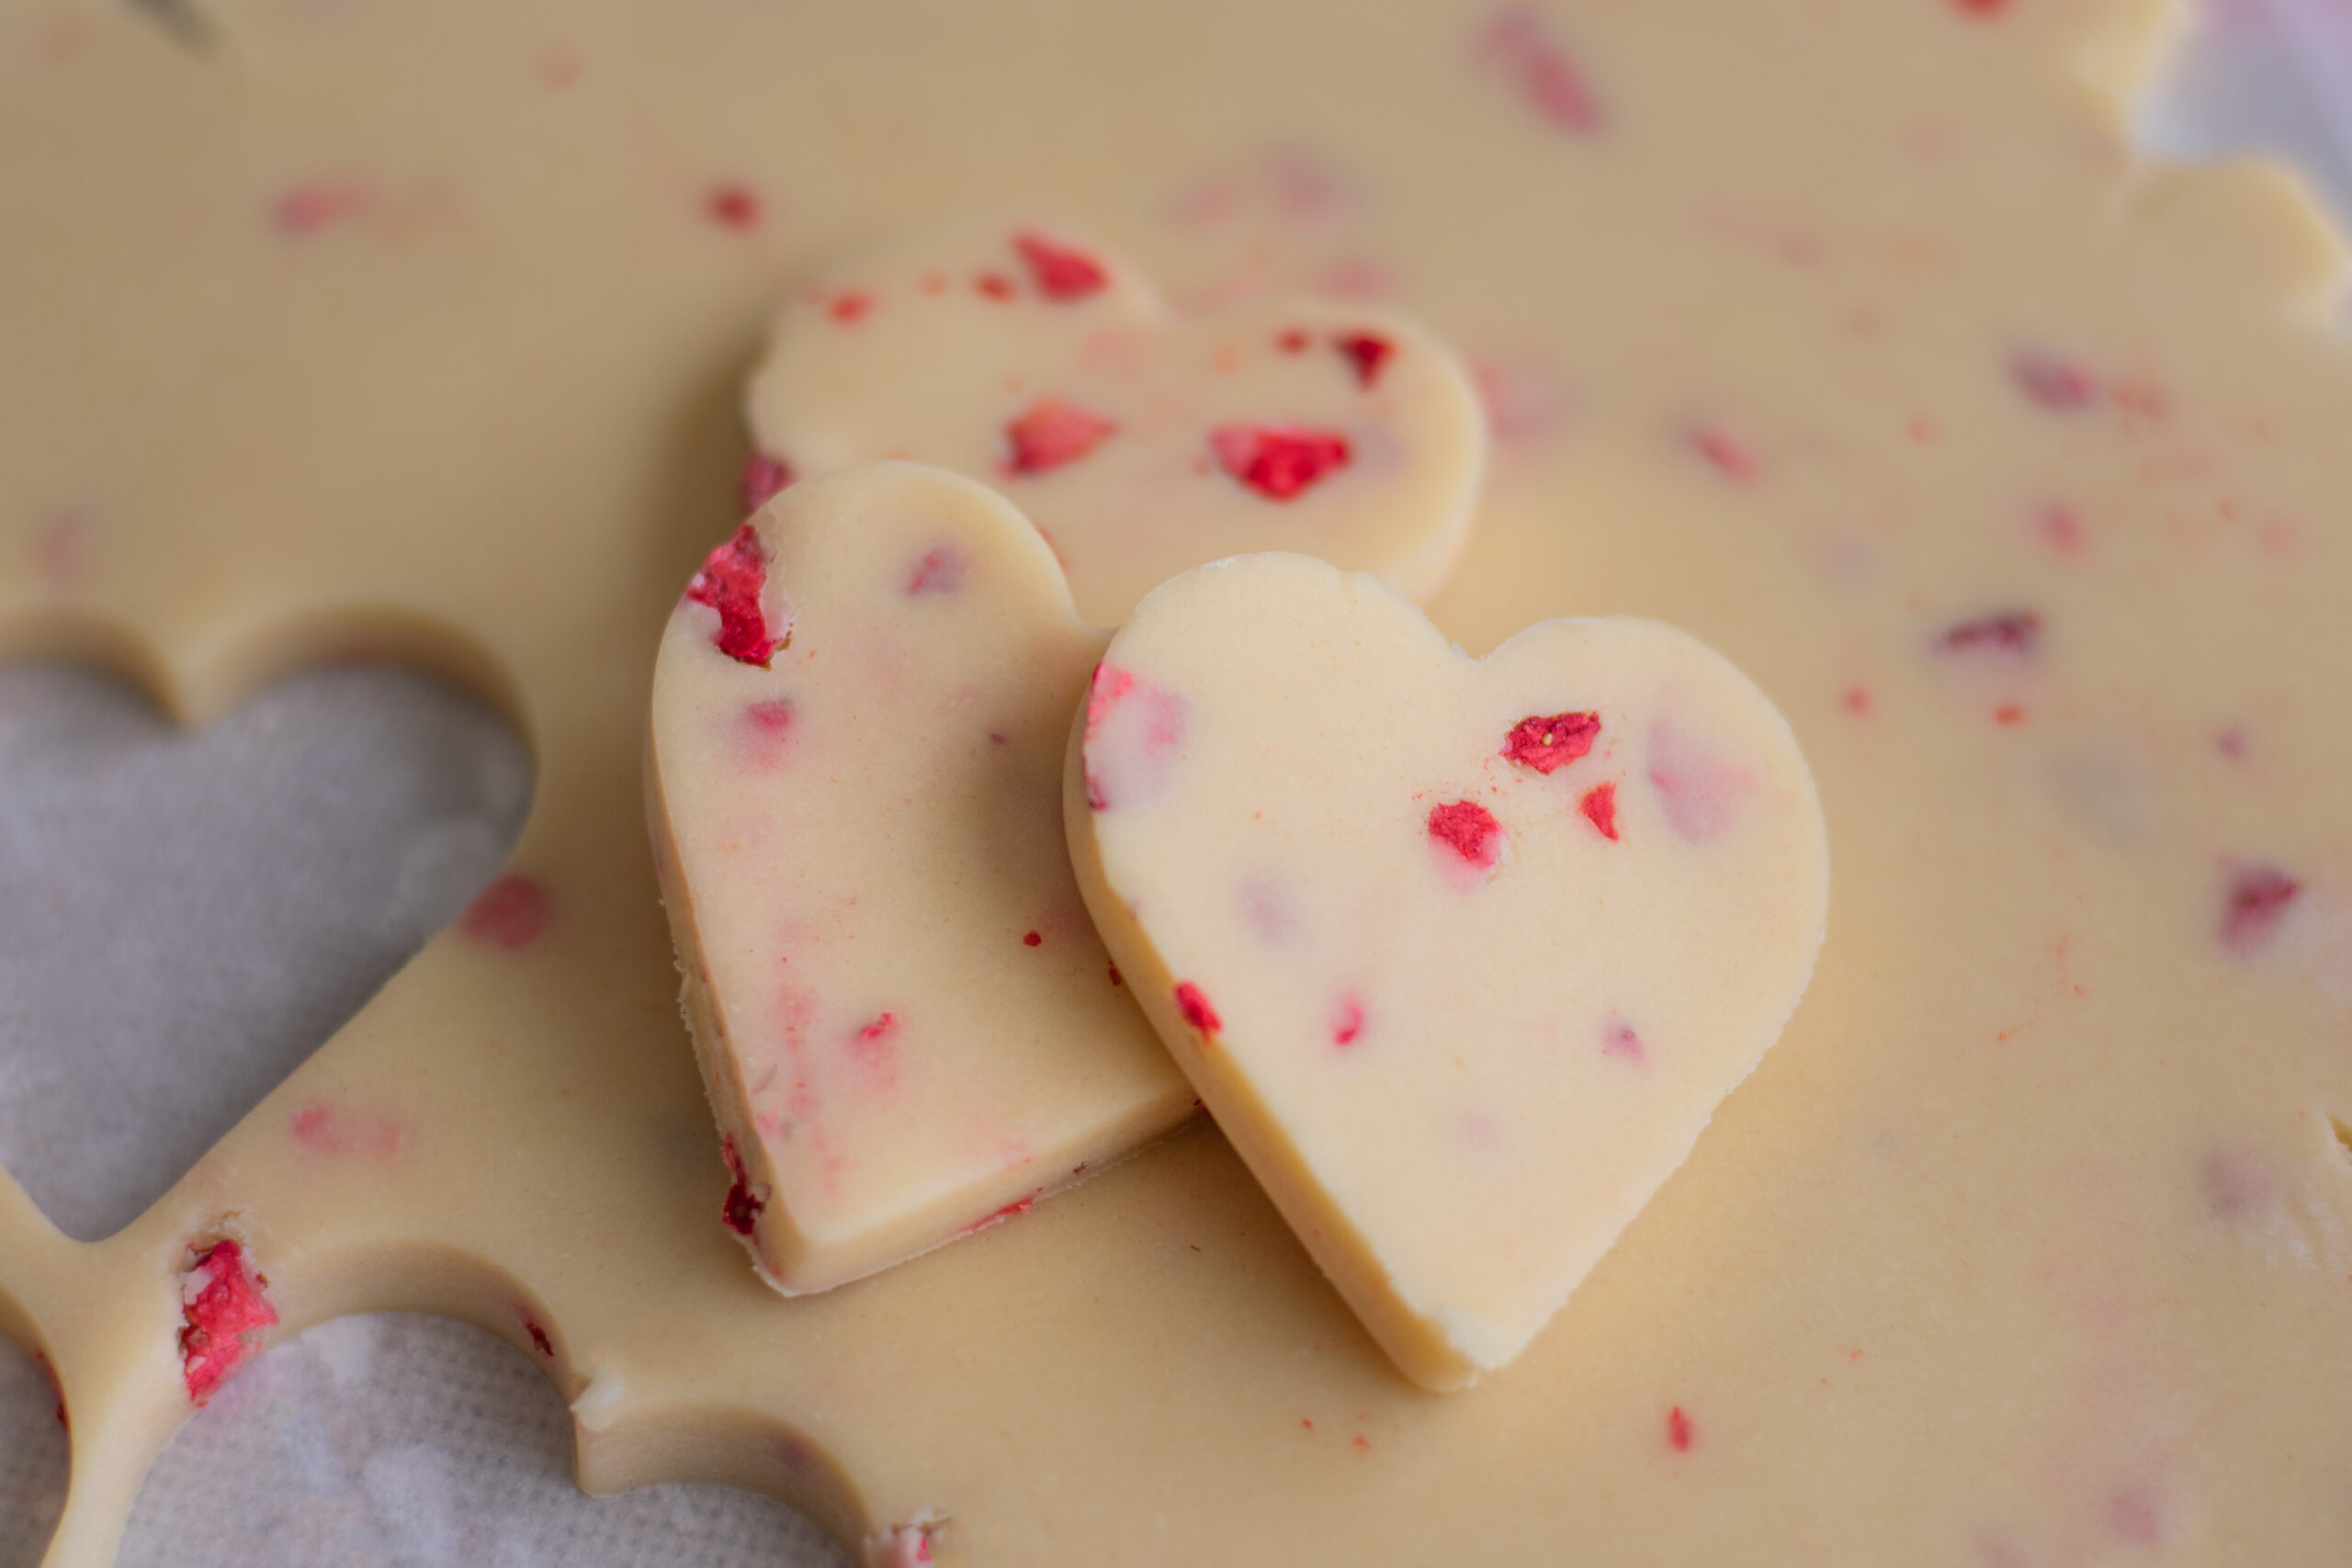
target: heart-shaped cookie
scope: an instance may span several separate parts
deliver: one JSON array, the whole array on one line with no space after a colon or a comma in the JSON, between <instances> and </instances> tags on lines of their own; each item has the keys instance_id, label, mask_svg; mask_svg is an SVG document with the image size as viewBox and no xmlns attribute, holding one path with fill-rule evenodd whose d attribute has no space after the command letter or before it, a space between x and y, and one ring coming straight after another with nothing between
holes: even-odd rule
<instances>
[{"instance_id":1,"label":"heart-shaped cookie","mask_svg":"<svg viewBox=\"0 0 2352 1568\"><path fill-rule=\"evenodd\" d=\"M747 407L757 449L747 493L862 459L910 458L950 468L1001 488L1046 536L1065 567L1079 610L1097 626L1116 626L1143 594L1178 571L1239 551L1291 548L1381 576L1416 601L1437 591L1464 539L1484 462L1485 427L1470 381L1452 354L1423 330L1389 311L1307 299L1261 302L1192 321L1172 318L1139 273L1099 246L1058 229L1016 222L969 222L919 233L845 260L797 291L775 322L770 353L750 384Z\"/></svg>"},{"instance_id":2,"label":"heart-shaped cookie","mask_svg":"<svg viewBox=\"0 0 2352 1568\"><path fill-rule=\"evenodd\" d=\"M1063 739L1105 638L1079 622L1052 554L1016 510L970 479L908 464L881 463L818 477L780 495L715 553L670 621L656 668L648 768L649 811L699 1060L735 1179L724 1213L772 1283L791 1294L826 1289L891 1264L1031 1204L1189 1117L1194 1100L1112 967L1072 882L1058 815Z\"/></svg>"},{"instance_id":3,"label":"heart-shaped cookie","mask_svg":"<svg viewBox=\"0 0 2352 1568\"><path fill-rule=\"evenodd\" d=\"M1827 894L1826 830L1807 766L1782 716L1740 671L1682 632L1636 619L1545 621L1473 661L1380 582L1294 555L1229 559L1184 575L1150 595L1112 642L1070 736L1064 807L1079 883L1114 957L1208 1108L1328 1276L1405 1373L1431 1389L1457 1388L1516 1356L1686 1155L1717 1104L1755 1066L1804 992L1823 932Z\"/></svg>"}]
</instances>

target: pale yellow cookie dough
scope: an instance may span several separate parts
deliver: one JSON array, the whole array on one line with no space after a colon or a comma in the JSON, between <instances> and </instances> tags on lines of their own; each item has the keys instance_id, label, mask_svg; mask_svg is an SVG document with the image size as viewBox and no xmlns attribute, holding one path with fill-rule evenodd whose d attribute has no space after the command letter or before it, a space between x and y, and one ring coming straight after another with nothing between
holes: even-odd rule
<instances>
[{"instance_id":1,"label":"pale yellow cookie dough","mask_svg":"<svg viewBox=\"0 0 2352 1568\"><path fill-rule=\"evenodd\" d=\"M1152 586L1193 566L1247 549L1295 549L1383 576L1417 601L1439 591L1464 545L1485 462L1487 430L1464 368L1441 342L1389 307L1295 294L1175 317L1133 265L1067 226L1009 220L971 220L910 232L833 263L795 290L774 325L770 353L750 380L747 405L758 464L801 475L863 459L897 457L945 465L1002 490L1046 536L1069 574L1079 609L1093 625L1114 626Z\"/></svg>"},{"instance_id":2,"label":"pale yellow cookie dough","mask_svg":"<svg viewBox=\"0 0 2352 1568\"><path fill-rule=\"evenodd\" d=\"M1154 591L1110 642L1070 735L1064 798L1072 864L1105 941L1187 1077L1303 1245L1401 1370L1427 1388L1459 1389L1518 1356L1690 1150L1723 1097L1754 1068L1802 995L1821 940L1828 894L1827 848L1814 784L1784 719L1722 658L1672 627L1631 619L1557 620L1529 627L1474 663L1382 583L1303 557L1267 553L1204 566Z\"/></svg>"},{"instance_id":3,"label":"pale yellow cookie dough","mask_svg":"<svg viewBox=\"0 0 2352 1568\"><path fill-rule=\"evenodd\" d=\"M735 1181L722 1211L769 1281L788 1293L827 1290L1003 1219L1115 1161L1192 1114L1196 1103L1110 964L1062 852L1058 773L1068 722L1105 638L1078 621L1060 571L1035 529L1008 504L969 479L915 465L881 462L805 479L771 502L715 555L711 574L734 567L763 613L732 654L721 610L689 595L673 611L655 671L646 779L656 856L698 1055Z\"/></svg>"},{"instance_id":4,"label":"pale yellow cookie dough","mask_svg":"<svg viewBox=\"0 0 2352 1568\"><path fill-rule=\"evenodd\" d=\"M289 665L358 648L447 670L506 706L534 747L540 787L511 870L544 890L544 931L515 947L446 932L145 1216L102 1243L69 1243L0 1182L0 1325L57 1368L72 1419L74 1483L51 1568L103 1565L147 1461L190 1410L177 1348L191 1244L229 1232L248 1249L287 1332L351 1310L431 1308L497 1329L572 1397L589 1488L694 1475L798 1498L850 1542L924 1520L938 1563L1933 1562L2333 1562L2352 1533L2352 1399L2335 1375L2352 1324L2352 1167L2329 1122L2352 1109L2351 859L2341 782L2352 763L2352 370L2328 326L2343 251L2290 181L2266 169L2153 167L2130 151L2117 91L2143 78L2168 8L2142 0L1659 0L1335 7L1264 4L334 5L204 0L215 41L199 55L111 0L28 0L0 12L0 638L120 667L195 723ZM1400 1379L1205 1123L1014 1221L843 1290L787 1302L760 1284L718 1216L724 1194L643 829L640 755L655 649L682 583L738 522L741 389L779 299L842 245L978 206L1074 215L1193 309L1268 290L1375 291L1460 347L1488 402L1497 445L1472 542L1431 617L1472 654L1555 615L1638 614L1686 628L1746 670L1788 717L1814 770L1837 859L1837 909L1813 984L1778 1045L1530 1351L1471 1397L1435 1400ZM395 1160L325 1159L295 1141L296 1118L329 1100L405 1129Z\"/></svg>"}]
</instances>

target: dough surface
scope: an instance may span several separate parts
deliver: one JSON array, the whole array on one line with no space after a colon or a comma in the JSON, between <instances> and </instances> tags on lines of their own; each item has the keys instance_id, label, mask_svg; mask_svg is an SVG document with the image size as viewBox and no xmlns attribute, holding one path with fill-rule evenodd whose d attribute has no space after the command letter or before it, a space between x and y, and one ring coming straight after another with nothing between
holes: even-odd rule
<instances>
[{"instance_id":1,"label":"dough surface","mask_svg":"<svg viewBox=\"0 0 2352 1568\"><path fill-rule=\"evenodd\" d=\"M71 1243L0 1182L0 1325L57 1367L73 1416L74 1488L51 1562L103 1564L141 1472L189 1408L176 1347L190 1247L234 1230L266 1275L283 1333L350 1311L418 1307L468 1317L543 1359L574 1406L591 1489L694 1475L797 1498L849 1540L929 1519L938 1562L2333 1562L2352 1529L2343 1353L2352 1299L2352 976L2346 957L2352 378L2324 319L2344 255L2296 188L2263 167L2154 167L2130 152L2119 100L2152 63L2165 12L2144 0L1426 5L458 5L211 0L201 50L126 6L35 0L0 15L0 641L115 665L199 724L274 672L356 649L449 671L516 717L541 782L510 871L542 891L544 930L513 946L447 931L149 1212L104 1242ZM1466 355L1487 400L1495 446L1475 535L1432 618L1474 654L1549 615L1631 613L1684 626L1747 671L1792 722L1820 784L1838 893L1814 987L1759 1073L1506 1379L1441 1403L1396 1377L1206 1126L982 1236L820 1299L777 1300L716 1221L725 1184L684 1031L641 817L639 755L654 648L681 584L735 524L741 390L777 300L839 247L957 208L1065 212L1193 307L1299 288L1395 301ZM393 1162L322 1156L296 1128L323 1100L408 1128Z\"/></svg>"}]
</instances>

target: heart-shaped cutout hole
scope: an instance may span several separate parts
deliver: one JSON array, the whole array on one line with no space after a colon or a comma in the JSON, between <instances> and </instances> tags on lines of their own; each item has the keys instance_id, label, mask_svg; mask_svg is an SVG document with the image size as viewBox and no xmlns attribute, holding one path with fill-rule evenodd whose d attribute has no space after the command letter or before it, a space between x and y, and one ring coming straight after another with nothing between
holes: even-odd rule
<instances>
[{"instance_id":1,"label":"heart-shaped cutout hole","mask_svg":"<svg viewBox=\"0 0 2352 1568\"><path fill-rule=\"evenodd\" d=\"M492 877L514 839L532 793L532 770L525 746L494 711L438 681L390 667L342 668L301 673L261 692L200 732L177 731L130 689L85 669L25 666L0 671L0 787L12 807L0 843L0 1161L58 1226L79 1240L108 1235L137 1216L349 1017Z\"/></svg>"},{"instance_id":2,"label":"heart-shaped cutout hole","mask_svg":"<svg viewBox=\"0 0 2352 1568\"><path fill-rule=\"evenodd\" d=\"M571 1474L572 1428L560 1399L525 1355L483 1331L443 1318L376 1314L326 1322L277 1347L250 1365L184 1427L150 1472L130 1520L118 1561L125 1568L197 1562L604 1563L717 1564L752 1562L845 1567L844 1560L813 1522L768 1497L714 1484L658 1484L600 1498L582 1494Z\"/></svg>"},{"instance_id":3,"label":"heart-shaped cutout hole","mask_svg":"<svg viewBox=\"0 0 2352 1568\"><path fill-rule=\"evenodd\" d=\"M909 458L949 468L1001 488L1054 545L1079 610L1092 626L1116 626L1143 593L1179 571L1233 553L1275 548L1303 551L1381 576L1418 601L1441 586L1464 542L1485 461L1486 426L1472 383L1454 355L1426 331L1389 310L1305 298L1261 301L1192 319L1171 315L1137 269L1093 242L1040 223L970 222L916 232L840 262L797 292L776 320L770 354L751 382L748 409L757 448L746 496L754 502L786 479L872 458Z\"/></svg>"},{"instance_id":4,"label":"heart-shaped cutout hole","mask_svg":"<svg viewBox=\"0 0 2352 1568\"><path fill-rule=\"evenodd\" d=\"M1426 1387L1456 1388L1517 1355L1687 1154L1714 1110L1778 1035L1808 980L1826 918L1826 834L1808 769L1785 722L1753 682L1694 638L1656 622L1545 621L1473 661L1381 583L1293 555L1218 562L1162 587L1113 640L1071 739L1065 808L1078 878L1107 944L1209 1110L1316 1259L1401 1369Z\"/></svg>"}]
</instances>

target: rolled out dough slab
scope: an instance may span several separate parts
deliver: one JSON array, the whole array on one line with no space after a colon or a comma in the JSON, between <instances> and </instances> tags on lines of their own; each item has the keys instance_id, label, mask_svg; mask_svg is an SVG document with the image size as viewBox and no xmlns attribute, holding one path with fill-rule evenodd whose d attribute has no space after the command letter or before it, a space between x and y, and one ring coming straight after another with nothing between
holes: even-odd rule
<instances>
[{"instance_id":1,"label":"rolled out dough slab","mask_svg":"<svg viewBox=\"0 0 2352 1568\"><path fill-rule=\"evenodd\" d=\"M146 1466L184 1417L176 1276L192 1241L233 1230L259 1258L288 1331L350 1312L421 1308L470 1318L528 1352L541 1326L593 1491L685 1477L759 1486L810 1507L846 1538L927 1518L940 1562L1626 1561L2327 1561L2348 1533L2352 1168L2331 1118L2352 1118L2347 569L2352 379L2322 316L2342 255L2306 202L2267 169L2150 167L2128 150L2117 96L2149 63L2160 16L2144 3L1167 6L214 5L201 52L122 7L50 2L0 17L0 637L120 667L195 723L292 666L362 650L447 671L511 713L536 753L539 788L510 870L545 890L544 930L513 947L447 931L149 1212L104 1242L72 1243L0 1185L0 1325L59 1369L73 1417L74 1488L51 1561L104 1563ZM838 245L958 207L1067 210L1192 303L1295 286L1393 297L1479 366L1498 444L1476 538L1432 614L1473 652L1545 615L1623 611L1678 623L1734 657L1792 718L1822 786L1835 867L1830 936L1812 990L1778 1050L1521 1362L1463 1399L1422 1395L1389 1371L1207 1127L977 1240L815 1301L767 1293L717 1222L724 1181L680 1023L636 780L653 641L681 583L732 522L740 382L780 290ZM294 1130L326 1102L400 1126L395 1156L324 1155Z\"/></svg>"}]
</instances>

